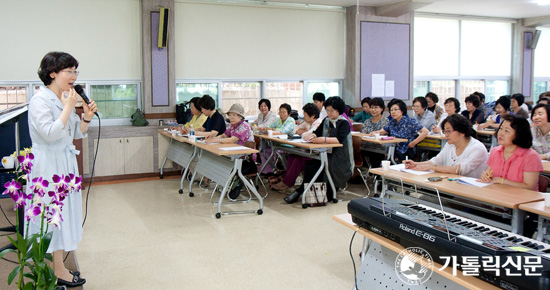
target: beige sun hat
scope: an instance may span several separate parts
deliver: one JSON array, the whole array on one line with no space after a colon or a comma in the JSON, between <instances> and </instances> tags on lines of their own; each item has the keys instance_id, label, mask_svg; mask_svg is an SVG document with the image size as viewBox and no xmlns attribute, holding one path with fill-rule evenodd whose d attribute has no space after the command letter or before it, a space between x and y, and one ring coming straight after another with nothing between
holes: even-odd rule
<instances>
[{"instance_id":1,"label":"beige sun hat","mask_svg":"<svg viewBox=\"0 0 550 290\"><path fill-rule=\"evenodd\" d=\"M244 118L244 107L240 104L236 103L231 106L227 113L234 113L239 115Z\"/></svg>"}]
</instances>

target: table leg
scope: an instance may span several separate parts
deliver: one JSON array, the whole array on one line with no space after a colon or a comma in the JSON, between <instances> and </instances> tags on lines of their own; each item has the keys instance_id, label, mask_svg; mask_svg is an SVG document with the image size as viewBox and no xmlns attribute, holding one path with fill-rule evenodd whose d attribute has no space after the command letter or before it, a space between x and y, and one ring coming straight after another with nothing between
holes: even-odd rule
<instances>
[{"instance_id":1,"label":"table leg","mask_svg":"<svg viewBox=\"0 0 550 290\"><path fill-rule=\"evenodd\" d=\"M328 160L328 156L326 151L321 151L320 153L321 163L324 164L324 169L333 192L333 202L335 203L337 202L336 191L331 175L329 171Z\"/></svg>"},{"instance_id":2,"label":"table leg","mask_svg":"<svg viewBox=\"0 0 550 290\"><path fill-rule=\"evenodd\" d=\"M168 158L169 151L171 150L173 140L174 139L170 138L170 142L169 147L162 163L160 170L160 177L162 180L163 176L163 169Z\"/></svg>"},{"instance_id":3,"label":"table leg","mask_svg":"<svg viewBox=\"0 0 550 290\"><path fill-rule=\"evenodd\" d=\"M322 172L324 168L325 164L322 159L321 161L321 165L317 172L316 172L314 176L308 184L308 185L305 189L304 187L304 191L302 195L302 206L303 208L307 208L307 206L305 206L305 194L313 185L313 184L318 177ZM332 183L331 185L333 186ZM334 191L334 186L333 189ZM326 155L326 152L325 153Z\"/></svg>"},{"instance_id":4,"label":"table leg","mask_svg":"<svg viewBox=\"0 0 550 290\"><path fill-rule=\"evenodd\" d=\"M266 159L265 159L266 161L261 167L259 170L259 173L256 179L255 183L258 184L258 180L259 176L263 171L267 165L268 163L274 155L276 151L272 145L272 148L270 156ZM263 149L262 155L264 155L264 159L265 157L265 147L268 145L264 144ZM263 140L262 138L262 145L265 141L264 138Z\"/></svg>"},{"instance_id":5,"label":"table leg","mask_svg":"<svg viewBox=\"0 0 550 290\"><path fill-rule=\"evenodd\" d=\"M394 156L395 150L395 145L391 144L388 148L387 156L388 154L388 160L390 160L392 164L396 164Z\"/></svg>"},{"instance_id":6,"label":"table leg","mask_svg":"<svg viewBox=\"0 0 550 290\"><path fill-rule=\"evenodd\" d=\"M261 214L263 210L263 199L259 194L255 186L248 181L242 173L242 163L243 159L237 159L235 163L235 168L238 168L238 175L241 180L248 189L252 191L254 195L258 198L260 204L260 208L259 209L258 214Z\"/></svg>"},{"instance_id":7,"label":"table leg","mask_svg":"<svg viewBox=\"0 0 550 290\"><path fill-rule=\"evenodd\" d=\"M538 218L537 235L536 240L541 241L543 241L543 238L545 233L543 231L544 218L540 215L539 214Z\"/></svg>"},{"instance_id":8,"label":"table leg","mask_svg":"<svg viewBox=\"0 0 550 290\"><path fill-rule=\"evenodd\" d=\"M180 188L179 193L182 194L183 192L183 184L186 177L189 171L189 167L191 163L194 159L197 153L198 149L199 148L195 146L194 149L194 151L191 157L187 163L184 170L182 177L180 181ZM191 194L189 195L192 196ZM191 193L191 189L190 192ZM192 185L192 182L191 183Z\"/></svg>"},{"instance_id":9,"label":"table leg","mask_svg":"<svg viewBox=\"0 0 550 290\"><path fill-rule=\"evenodd\" d=\"M236 160L234 168L232 170L230 175L222 189L218 203L218 211L216 214L216 218L220 218L221 216L222 211L221 210L221 206L224 198L226 194L229 190L228 188L231 183L233 178L236 174L237 168L237 164L239 161L240 160ZM242 164L242 159L241 162Z\"/></svg>"},{"instance_id":10,"label":"table leg","mask_svg":"<svg viewBox=\"0 0 550 290\"><path fill-rule=\"evenodd\" d=\"M511 232L517 234L522 235L523 233L523 223L525 215L524 211L518 208L513 210L511 229Z\"/></svg>"}]
</instances>

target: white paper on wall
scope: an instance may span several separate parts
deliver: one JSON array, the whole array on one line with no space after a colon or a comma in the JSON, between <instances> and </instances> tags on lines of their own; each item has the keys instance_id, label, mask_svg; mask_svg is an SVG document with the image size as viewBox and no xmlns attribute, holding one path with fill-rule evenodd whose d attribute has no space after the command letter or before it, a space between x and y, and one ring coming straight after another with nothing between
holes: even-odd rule
<instances>
[{"instance_id":1,"label":"white paper on wall","mask_svg":"<svg viewBox=\"0 0 550 290\"><path fill-rule=\"evenodd\" d=\"M372 74L372 86L371 97L384 97L385 91L385 74Z\"/></svg>"},{"instance_id":2,"label":"white paper on wall","mask_svg":"<svg viewBox=\"0 0 550 290\"><path fill-rule=\"evenodd\" d=\"M385 97L394 97L395 93L394 92L395 81L385 81Z\"/></svg>"}]
</instances>

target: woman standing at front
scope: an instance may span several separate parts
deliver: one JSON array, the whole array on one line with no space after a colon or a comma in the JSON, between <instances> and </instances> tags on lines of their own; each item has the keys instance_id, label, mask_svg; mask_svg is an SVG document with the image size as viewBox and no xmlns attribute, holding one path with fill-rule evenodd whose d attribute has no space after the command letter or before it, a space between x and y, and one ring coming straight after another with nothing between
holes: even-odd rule
<instances>
[{"instance_id":1,"label":"woman standing at front","mask_svg":"<svg viewBox=\"0 0 550 290\"><path fill-rule=\"evenodd\" d=\"M78 75L78 61L69 54L61 52L50 52L42 59L38 74L46 87L33 96L29 104L29 130L32 141L32 150L35 157L35 162L30 179L37 177L51 178L55 174L70 174L79 175L76 157L78 153L73 144L73 140L86 137L89 123L97 110L95 102L91 100L89 105L83 104L84 112L82 116L75 115L75 106L79 97L73 88ZM55 274L58 278L58 284L72 287L84 284L85 280L67 270L63 263L63 251L74 251L82 238L82 208L81 191L70 194L65 200L62 212L63 221L60 228L55 228L48 252L53 252L53 262ZM38 232L41 224L30 223L30 234ZM49 202L48 197L44 196L45 202ZM27 188L28 193L32 190Z\"/></svg>"}]
</instances>

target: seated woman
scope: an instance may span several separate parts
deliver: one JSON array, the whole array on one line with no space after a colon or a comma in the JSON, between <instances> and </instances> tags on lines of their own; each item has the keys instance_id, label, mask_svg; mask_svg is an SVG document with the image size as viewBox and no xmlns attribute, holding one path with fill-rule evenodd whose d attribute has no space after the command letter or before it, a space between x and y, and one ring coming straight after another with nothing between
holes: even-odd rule
<instances>
[{"instance_id":1,"label":"seated woman","mask_svg":"<svg viewBox=\"0 0 550 290\"><path fill-rule=\"evenodd\" d=\"M196 136L203 136L207 137L216 136L223 134L226 130L226 125L225 121L223 117L215 108L215 102L213 98L208 95L204 95L200 100L198 104L201 108L201 112L208 117L208 118L202 127L194 129Z\"/></svg>"},{"instance_id":2,"label":"seated woman","mask_svg":"<svg viewBox=\"0 0 550 290\"><path fill-rule=\"evenodd\" d=\"M539 103L533 108L531 117L533 124L531 128L531 132L533 137L533 143L532 147L539 155L542 160L550 160L550 124L549 120L550 112L550 106L543 103Z\"/></svg>"},{"instance_id":3,"label":"seated woman","mask_svg":"<svg viewBox=\"0 0 550 290\"><path fill-rule=\"evenodd\" d=\"M445 112L442 114L438 123L432 130L432 132L436 133L440 133L443 131L442 128L442 123L447 117L460 112L460 103L458 99L454 98L449 98L445 100L444 105Z\"/></svg>"},{"instance_id":4,"label":"seated woman","mask_svg":"<svg viewBox=\"0 0 550 290\"><path fill-rule=\"evenodd\" d=\"M474 125L483 123L485 121L485 117L483 112L480 108L479 110L480 103L481 105L480 100L478 96L474 94L469 95L471 96L466 97L465 101L466 105L466 110L464 110L461 114L470 120L470 122Z\"/></svg>"},{"instance_id":5,"label":"seated woman","mask_svg":"<svg viewBox=\"0 0 550 290\"><path fill-rule=\"evenodd\" d=\"M244 107L240 104L233 104L228 112L230 123L230 125L222 135L217 137L213 136L208 137L205 141L207 143L236 143L243 146L248 142L254 142L253 133L248 123L244 121ZM230 198L234 199L238 197L240 193L240 189L243 187L243 183L236 177L236 182L233 183L233 188L228 194ZM243 162L242 167L243 165L242 171L247 173L256 171L256 165L252 162Z\"/></svg>"},{"instance_id":6,"label":"seated woman","mask_svg":"<svg viewBox=\"0 0 550 290\"><path fill-rule=\"evenodd\" d=\"M258 104L260 112L258 115L257 119L253 122L251 122L251 126L255 125L259 127L267 127L273 123L277 118L277 116L274 112L270 111L271 109L271 103L269 99L261 99Z\"/></svg>"},{"instance_id":7,"label":"seated woman","mask_svg":"<svg viewBox=\"0 0 550 290\"><path fill-rule=\"evenodd\" d=\"M479 129L492 128L494 128L498 129L502 120L502 116L510 113L510 99L506 96L501 96L495 103L494 109L496 112L496 114L488 116L486 122L478 126Z\"/></svg>"},{"instance_id":8,"label":"seated woman","mask_svg":"<svg viewBox=\"0 0 550 290\"><path fill-rule=\"evenodd\" d=\"M371 112L373 116L369 119L364 122L361 132L364 133L369 134L374 131L377 131L382 129L388 124L389 120L382 115L385 108L385 105L383 99L379 97L377 97L371 100ZM366 152L369 148L373 148L366 142L362 142L361 147L363 156L368 158L369 162L372 167L380 167L380 162L384 159L384 155L376 153L370 152Z\"/></svg>"},{"instance_id":9,"label":"seated woman","mask_svg":"<svg viewBox=\"0 0 550 290\"><path fill-rule=\"evenodd\" d=\"M435 114L427 109L428 105L426 98L422 97L414 98L412 107L414 112L414 117L417 122L427 129L430 130L436 125Z\"/></svg>"},{"instance_id":10,"label":"seated woman","mask_svg":"<svg viewBox=\"0 0 550 290\"><path fill-rule=\"evenodd\" d=\"M447 142L439 154L428 161L417 163L411 160L404 161L406 168L426 171L431 169L436 172L447 173L451 173L478 178L487 166L486 162L488 157L487 149L482 143L473 137L475 133L470 122L463 116L458 114L454 114L444 119L443 124L444 132Z\"/></svg>"},{"instance_id":11,"label":"seated woman","mask_svg":"<svg viewBox=\"0 0 550 290\"><path fill-rule=\"evenodd\" d=\"M285 191L294 185L296 180L300 173L304 170L306 162L312 159L303 156L291 154L287 156L287 170L283 180L277 183L271 185L271 188L280 191ZM320 111L316 105L312 103L308 103L302 108L304 112L304 122L295 128L295 134L298 134L305 138L310 134L317 129L321 122L319 118Z\"/></svg>"},{"instance_id":12,"label":"seated woman","mask_svg":"<svg viewBox=\"0 0 550 290\"><path fill-rule=\"evenodd\" d=\"M529 113L527 108L526 110L526 106L524 103L525 98L523 94L517 93L518 94L513 94L511 97L511 110L515 115L520 116L526 119L530 118L529 117Z\"/></svg>"},{"instance_id":13,"label":"seated woman","mask_svg":"<svg viewBox=\"0 0 550 290\"><path fill-rule=\"evenodd\" d=\"M444 109L440 106L438 104L439 100L438 95L432 92L428 92L425 96L425 98L427 102L427 109L432 112L433 112L435 116L435 120L437 124L441 124L440 123L444 117L446 117Z\"/></svg>"},{"instance_id":14,"label":"seated woman","mask_svg":"<svg viewBox=\"0 0 550 290\"><path fill-rule=\"evenodd\" d=\"M202 127L203 125L206 121L208 117L204 114L201 112L201 108L198 104L201 98L197 97L195 97L190 100L190 107L192 115L193 116L190 121L185 124L184 125L181 129L181 130L183 134L188 134L192 125L195 130Z\"/></svg>"},{"instance_id":15,"label":"seated woman","mask_svg":"<svg viewBox=\"0 0 550 290\"><path fill-rule=\"evenodd\" d=\"M366 97L361 100L361 103L363 110L355 115L352 119L355 122L359 122L363 123L368 119L372 117L372 115L370 105L371 99L370 97Z\"/></svg>"},{"instance_id":16,"label":"seated woman","mask_svg":"<svg viewBox=\"0 0 550 290\"><path fill-rule=\"evenodd\" d=\"M415 120L411 118L407 115L407 108L405 103L401 100L395 100L392 105L390 110L392 119L382 130L371 132L369 135L373 136L376 132L382 135L389 135L394 137L407 139L409 141L400 143L396 146L395 159L397 163L401 163L401 161L406 159L406 155L411 160L415 154L415 146L425 138L429 132L426 128L421 125Z\"/></svg>"},{"instance_id":17,"label":"seated woman","mask_svg":"<svg viewBox=\"0 0 550 290\"><path fill-rule=\"evenodd\" d=\"M271 124L265 127L260 127L259 130L265 131L269 129L273 129L281 133L288 134L293 134L295 126L295 122L294 118L290 117L291 108L290 104L284 103L279 107L279 117ZM262 162L260 169L267 161L267 164L264 169L262 173L264 174L268 174L273 172L273 168L271 164L274 160L274 157L269 163L264 156L271 156L271 146L266 146L264 154L260 154Z\"/></svg>"},{"instance_id":18,"label":"seated woman","mask_svg":"<svg viewBox=\"0 0 550 290\"><path fill-rule=\"evenodd\" d=\"M343 186L352 175L354 163L353 157L352 138L348 122L342 115L345 109L345 103L340 97L329 97L324 104L328 117L324 119L321 124L313 133L308 136L306 140L316 144L322 143L335 144L342 144L344 147L337 147L333 148L332 152L328 157L328 161L332 179L336 188ZM294 203L299 199L305 189L304 183L312 182L313 177L320 167L320 160L312 160L306 164L304 172L304 180L301 186L295 191L283 199L288 203ZM333 200L332 187L327 185L327 201Z\"/></svg>"},{"instance_id":19,"label":"seated woman","mask_svg":"<svg viewBox=\"0 0 550 290\"><path fill-rule=\"evenodd\" d=\"M539 175L543 168L541 160L538 154L531 148L532 144L532 137L529 122L524 118L507 114L509 115L502 116L504 120L497 132L499 146L492 149L487 162L488 167L481 175L481 182L501 184L533 190L537 190Z\"/></svg>"}]
</instances>

